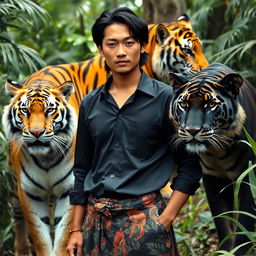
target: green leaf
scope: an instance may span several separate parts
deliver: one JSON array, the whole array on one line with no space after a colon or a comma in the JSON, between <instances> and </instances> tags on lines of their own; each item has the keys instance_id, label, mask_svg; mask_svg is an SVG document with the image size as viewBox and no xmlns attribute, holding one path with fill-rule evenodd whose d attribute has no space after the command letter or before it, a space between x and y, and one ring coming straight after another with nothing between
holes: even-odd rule
<instances>
[{"instance_id":1,"label":"green leaf","mask_svg":"<svg viewBox=\"0 0 256 256\"><path fill-rule=\"evenodd\" d=\"M252 165L241 174L237 179L235 183L234 196L234 206L236 210L238 208L239 196L239 192L242 180L252 171L253 171L256 166L256 164L255 164L253 165Z\"/></svg>"},{"instance_id":2,"label":"green leaf","mask_svg":"<svg viewBox=\"0 0 256 256\"><path fill-rule=\"evenodd\" d=\"M255 202L256 202L256 177L255 172L250 172L249 175L250 186L253 197Z\"/></svg>"},{"instance_id":3,"label":"green leaf","mask_svg":"<svg viewBox=\"0 0 256 256\"><path fill-rule=\"evenodd\" d=\"M250 135L244 127L243 128L243 132L244 132L246 137L250 144L255 155L256 155L256 143L252 137ZM256 43L256 40L255 41Z\"/></svg>"}]
</instances>

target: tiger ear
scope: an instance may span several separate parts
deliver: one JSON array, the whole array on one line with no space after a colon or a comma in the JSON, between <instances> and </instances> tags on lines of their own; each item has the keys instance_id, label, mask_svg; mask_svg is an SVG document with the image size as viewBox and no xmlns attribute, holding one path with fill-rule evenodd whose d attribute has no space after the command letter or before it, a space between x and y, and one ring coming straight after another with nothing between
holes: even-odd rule
<instances>
[{"instance_id":1,"label":"tiger ear","mask_svg":"<svg viewBox=\"0 0 256 256\"><path fill-rule=\"evenodd\" d=\"M230 73L223 78L222 79L219 83L224 86L225 89L227 89L227 91L230 95L230 92L233 96L237 96L239 94L239 90L243 83L243 78L238 74L234 73Z\"/></svg>"},{"instance_id":2,"label":"tiger ear","mask_svg":"<svg viewBox=\"0 0 256 256\"><path fill-rule=\"evenodd\" d=\"M184 76L178 73L171 73L170 71L169 76L169 81L172 86L173 86L174 92L176 92L180 89L182 85L183 85L190 81Z\"/></svg>"},{"instance_id":3,"label":"tiger ear","mask_svg":"<svg viewBox=\"0 0 256 256\"><path fill-rule=\"evenodd\" d=\"M73 93L74 93L75 89L74 91L74 86L72 82L71 81L67 81L65 82L58 87L58 90L65 96L66 100L69 100L70 95Z\"/></svg>"},{"instance_id":4,"label":"tiger ear","mask_svg":"<svg viewBox=\"0 0 256 256\"><path fill-rule=\"evenodd\" d=\"M170 34L168 30L164 24L159 24L156 29L156 39L158 43L158 44L162 45L167 37L169 37Z\"/></svg>"},{"instance_id":5,"label":"tiger ear","mask_svg":"<svg viewBox=\"0 0 256 256\"><path fill-rule=\"evenodd\" d=\"M7 94L13 97L15 94L16 96L17 91L22 88L22 87L23 86L18 83L14 81L10 80L6 80L5 86L5 90Z\"/></svg>"},{"instance_id":6,"label":"tiger ear","mask_svg":"<svg viewBox=\"0 0 256 256\"><path fill-rule=\"evenodd\" d=\"M192 29L192 27L190 21L190 17L185 13L183 13L179 18L178 16L177 22L180 24L182 24L191 29Z\"/></svg>"}]
</instances>

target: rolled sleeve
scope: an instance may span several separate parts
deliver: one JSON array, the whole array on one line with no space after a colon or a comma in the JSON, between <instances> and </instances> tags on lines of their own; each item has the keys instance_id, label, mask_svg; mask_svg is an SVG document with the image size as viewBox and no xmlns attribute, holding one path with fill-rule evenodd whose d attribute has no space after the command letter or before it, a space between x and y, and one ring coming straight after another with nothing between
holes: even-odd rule
<instances>
[{"instance_id":1,"label":"rolled sleeve","mask_svg":"<svg viewBox=\"0 0 256 256\"><path fill-rule=\"evenodd\" d=\"M80 106L78 122L77 135L76 143L75 156L74 165L72 170L75 178L74 185L71 189L69 193L70 200L70 204L75 205L77 204L82 205L87 203L88 194L84 190L84 181L87 174L90 169L92 160L92 155L93 149L92 140L88 130L88 127L86 121L86 116L85 112L86 106L83 100Z\"/></svg>"},{"instance_id":2,"label":"rolled sleeve","mask_svg":"<svg viewBox=\"0 0 256 256\"><path fill-rule=\"evenodd\" d=\"M171 186L172 190L177 190L190 195L193 195L199 187L200 185L200 180L202 176L202 171L199 162L199 158L197 155L186 152L185 149L180 149L179 151L175 152L175 160L178 166L177 172L177 176L175 177Z\"/></svg>"},{"instance_id":3,"label":"rolled sleeve","mask_svg":"<svg viewBox=\"0 0 256 256\"><path fill-rule=\"evenodd\" d=\"M84 182L85 174L86 174L85 170L81 168L76 168L74 165L73 171L75 178L74 186L73 187L70 191L69 194L70 200L70 204L75 205L82 205L87 203L87 200L88 196L86 192L84 192Z\"/></svg>"}]
</instances>

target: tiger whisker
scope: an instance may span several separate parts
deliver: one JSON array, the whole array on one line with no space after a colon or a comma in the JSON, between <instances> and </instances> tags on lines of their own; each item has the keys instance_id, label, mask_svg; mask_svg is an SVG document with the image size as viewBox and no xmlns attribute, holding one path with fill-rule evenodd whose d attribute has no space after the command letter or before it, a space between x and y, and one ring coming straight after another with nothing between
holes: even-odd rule
<instances>
[{"instance_id":1,"label":"tiger whisker","mask_svg":"<svg viewBox=\"0 0 256 256\"><path fill-rule=\"evenodd\" d=\"M69 148L70 144L69 141L73 142L72 141L72 139L68 136L60 137L62 136L54 135L51 141L50 142L51 145L55 150L58 154L64 156L65 154L65 150Z\"/></svg>"},{"instance_id":2,"label":"tiger whisker","mask_svg":"<svg viewBox=\"0 0 256 256\"><path fill-rule=\"evenodd\" d=\"M23 138L18 136L14 136L14 137L10 139L10 143L12 144L14 153L17 154L21 149L24 143L24 142Z\"/></svg>"},{"instance_id":3,"label":"tiger whisker","mask_svg":"<svg viewBox=\"0 0 256 256\"><path fill-rule=\"evenodd\" d=\"M52 140L50 142L51 145L57 153L57 154L61 156L65 156L65 148L67 148L65 144L64 146L64 143L62 143L54 136Z\"/></svg>"},{"instance_id":4,"label":"tiger whisker","mask_svg":"<svg viewBox=\"0 0 256 256\"><path fill-rule=\"evenodd\" d=\"M184 142L184 141L178 134L174 134L171 138L169 142L169 145L171 145L171 149L173 150L177 149L177 148L180 144Z\"/></svg>"}]
</instances>

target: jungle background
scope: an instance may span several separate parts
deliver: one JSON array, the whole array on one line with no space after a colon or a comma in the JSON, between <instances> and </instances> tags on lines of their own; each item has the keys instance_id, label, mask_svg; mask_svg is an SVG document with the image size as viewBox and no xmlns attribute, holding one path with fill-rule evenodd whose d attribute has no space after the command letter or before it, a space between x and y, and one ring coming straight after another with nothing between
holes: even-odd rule
<instances>
[{"instance_id":1,"label":"jungle background","mask_svg":"<svg viewBox=\"0 0 256 256\"><path fill-rule=\"evenodd\" d=\"M160 0L68 0L64 1L58 0L0 0L0 117L1 117L4 105L8 104L9 98L4 91L4 84L6 79L14 80L22 83L30 74L46 65L81 61L98 54L91 37L91 27L98 15L105 9L112 9L118 6L126 6L130 8L146 20L148 24L174 21L184 12L190 16L193 29L197 34L203 43L204 52L210 63L217 61L229 65L256 86L256 0ZM178 219L175 223L175 230L181 256L202 256L213 255L216 250L216 236L212 219L203 189L202 187L188 202L180 214ZM13 255L13 213L10 201L14 191L13 174L6 166L6 157L8 148L6 139L0 124L0 255Z\"/></svg>"}]
</instances>

